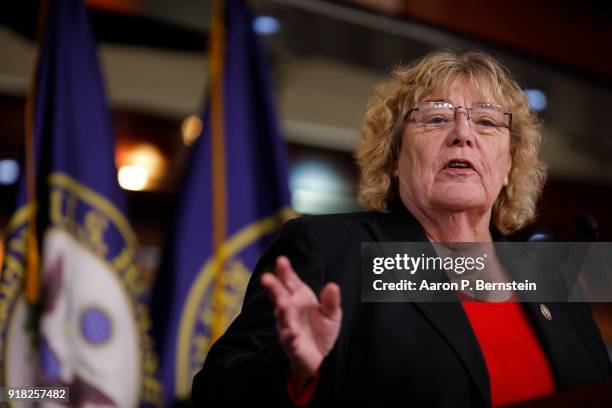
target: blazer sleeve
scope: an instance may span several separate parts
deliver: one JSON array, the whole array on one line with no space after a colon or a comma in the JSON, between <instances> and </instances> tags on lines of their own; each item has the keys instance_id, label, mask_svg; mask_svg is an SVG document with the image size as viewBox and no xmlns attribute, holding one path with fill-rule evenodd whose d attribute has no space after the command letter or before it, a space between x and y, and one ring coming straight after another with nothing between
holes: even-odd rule
<instances>
[{"instance_id":1,"label":"blazer sleeve","mask_svg":"<svg viewBox=\"0 0 612 408\"><path fill-rule=\"evenodd\" d=\"M295 219L286 223L272 243L259 260L250 278L241 312L228 329L211 348L202 369L194 378L192 389L192 406L224 406L228 404L245 404L255 402L272 406L294 406L287 391L288 363L277 336L273 304L260 284L260 278L263 272L273 270L276 258L280 255L286 255L299 275L318 295L323 285L325 272L322 264L318 259L314 240L303 225L303 219ZM320 389L326 389L319 383L313 401Z\"/></svg>"}]
</instances>

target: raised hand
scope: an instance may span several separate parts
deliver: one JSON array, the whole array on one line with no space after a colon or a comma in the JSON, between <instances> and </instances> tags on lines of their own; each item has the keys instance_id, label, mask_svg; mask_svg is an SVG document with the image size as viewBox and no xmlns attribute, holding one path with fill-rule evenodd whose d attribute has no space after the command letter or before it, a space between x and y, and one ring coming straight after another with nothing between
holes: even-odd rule
<instances>
[{"instance_id":1,"label":"raised hand","mask_svg":"<svg viewBox=\"0 0 612 408\"><path fill-rule=\"evenodd\" d=\"M318 299L310 287L302 281L292 268L288 258L284 256L279 256L276 261L276 275L269 272L264 273L261 278L261 282L275 305L276 325L280 342L289 360L292 373L296 377L305 379L311 377L317 370L336 342L340 330L342 314L340 303L340 287L334 283L329 283L325 285Z\"/></svg>"}]
</instances>

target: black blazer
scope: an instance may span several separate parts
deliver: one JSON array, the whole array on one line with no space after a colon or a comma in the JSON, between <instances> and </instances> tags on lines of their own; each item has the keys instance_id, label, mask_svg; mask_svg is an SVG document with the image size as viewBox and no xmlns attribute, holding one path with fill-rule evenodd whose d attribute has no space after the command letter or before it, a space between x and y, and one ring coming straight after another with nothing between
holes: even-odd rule
<instances>
[{"instance_id":1,"label":"black blazer","mask_svg":"<svg viewBox=\"0 0 612 408\"><path fill-rule=\"evenodd\" d=\"M318 384L310 405L317 406L370 406L483 407L491 405L489 377L481 351L460 303L361 303L360 298L360 242L421 242L427 240L422 227L401 204L388 214L371 212L298 218L287 223L257 264L249 283L241 313L221 338L212 346L202 369L194 378L192 396L193 406L223 406L227 404L265 404L272 407L293 405L287 395L287 362L277 337L272 304L259 282L262 272L272 270L276 257L282 254L288 256L298 274L318 294L326 282L333 281L341 286L343 320L338 342L323 363ZM522 303L550 362L558 389L601 381L612 375L612 366L588 305L579 303L548 303L553 320L543 318L538 303Z\"/></svg>"}]
</instances>

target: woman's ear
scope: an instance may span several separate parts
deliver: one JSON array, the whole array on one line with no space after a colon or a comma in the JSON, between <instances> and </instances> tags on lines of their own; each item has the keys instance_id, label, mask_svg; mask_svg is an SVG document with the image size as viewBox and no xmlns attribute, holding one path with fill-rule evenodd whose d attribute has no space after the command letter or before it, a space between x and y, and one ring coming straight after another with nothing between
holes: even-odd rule
<instances>
[{"instance_id":1,"label":"woman's ear","mask_svg":"<svg viewBox=\"0 0 612 408\"><path fill-rule=\"evenodd\" d=\"M403 133L406 128L405 124L403 128L399 135L395 135L392 147L393 152L393 156L394 166L392 174L394 177L399 178L399 159L401 152L402 141Z\"/></svg>"},{"instance_id":2,"label":"woman's ear","mask_svg":"<svg viewBox=\"0 0 612 408\"><path fill-rule=\"evenodd\" d=\"M512 157L513 156L509 155L508 160L508 170L505 176L503 185L505 186L503 187L507 187L509 183L509 177L510 173L512 170Z\"/></svg>"}]
</instances>

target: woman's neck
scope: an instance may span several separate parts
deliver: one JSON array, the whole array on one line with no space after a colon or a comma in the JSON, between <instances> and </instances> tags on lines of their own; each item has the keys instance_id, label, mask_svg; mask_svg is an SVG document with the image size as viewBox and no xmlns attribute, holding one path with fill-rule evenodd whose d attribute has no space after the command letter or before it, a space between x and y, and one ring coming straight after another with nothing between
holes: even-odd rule
<instances>
[{"instance_id":1,"label":"woman's neck","mask_svg":"<svg viewBox=\"0 0 612 408\"><path fill-rule=\"evenodd\" d=\"M423 211L405 204L422 226L428 238L432 242L492 242L492 237L489 228L491 214L491 210L480 212L473 210L458 212L428 209Z\"/></svg>"}]
</instances>

